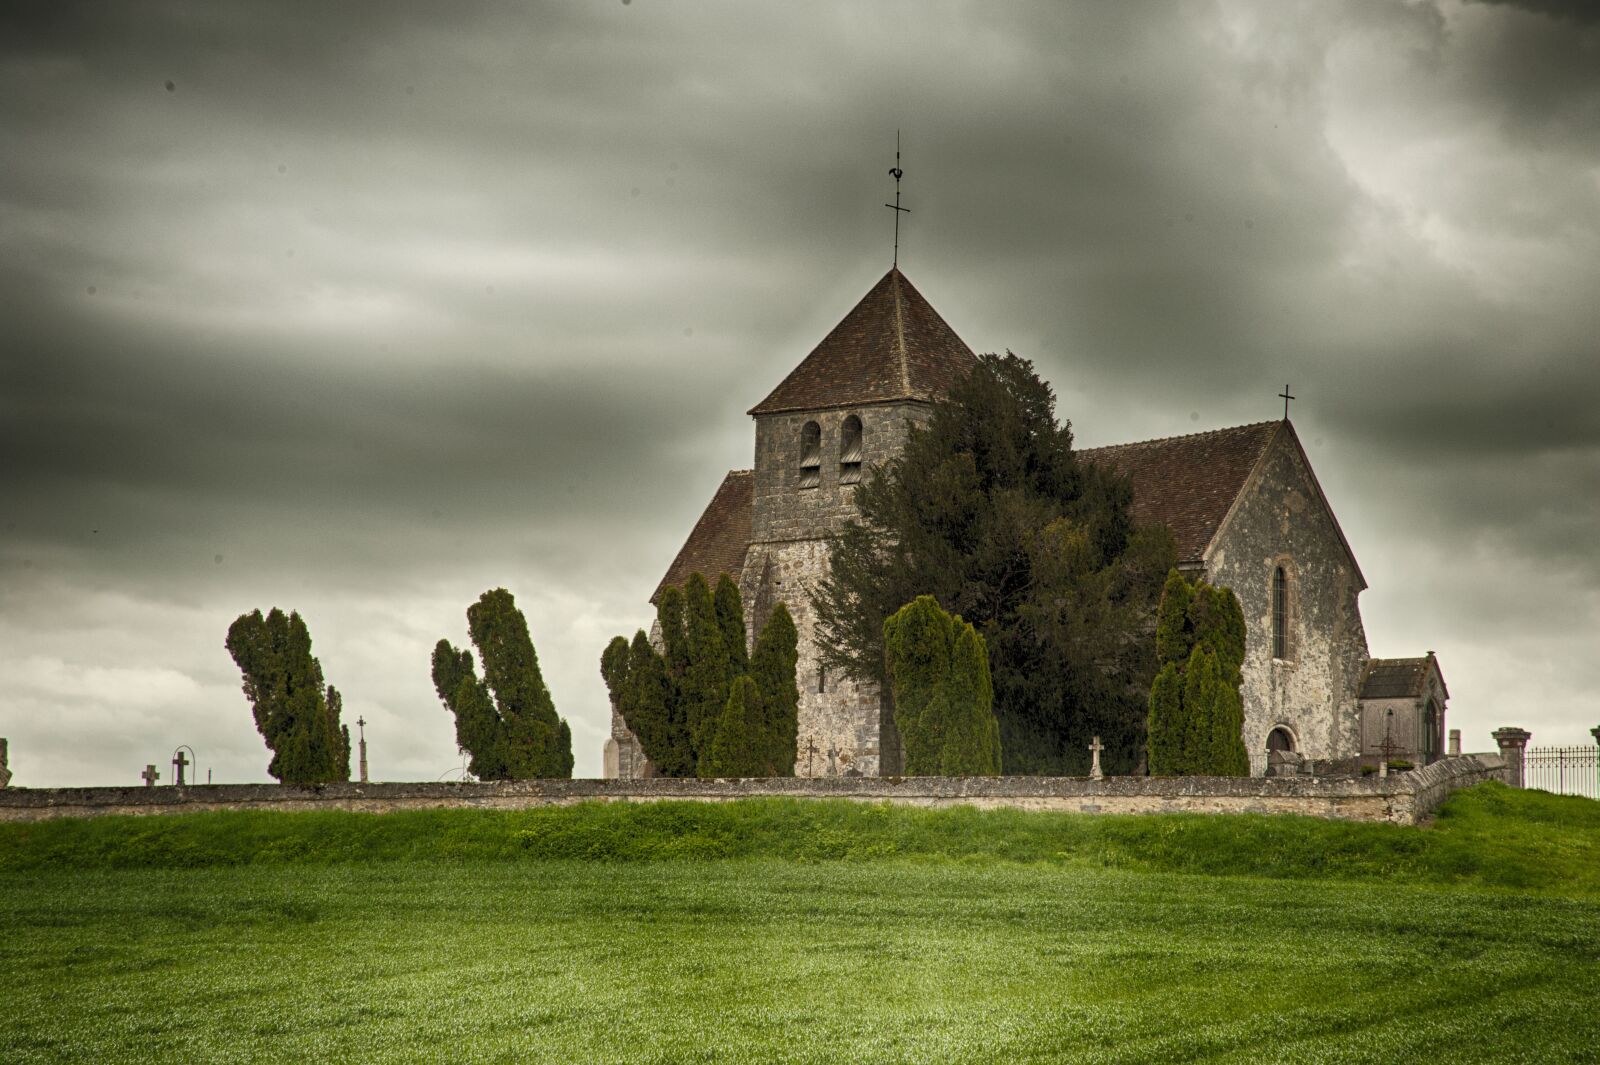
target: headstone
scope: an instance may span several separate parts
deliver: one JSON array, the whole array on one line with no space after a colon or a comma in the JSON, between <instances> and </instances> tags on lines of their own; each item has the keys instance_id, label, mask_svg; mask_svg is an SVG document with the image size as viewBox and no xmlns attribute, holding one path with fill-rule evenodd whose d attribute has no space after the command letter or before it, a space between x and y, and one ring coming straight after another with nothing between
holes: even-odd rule
<instances>
[{"instance_id":1,"label":"headstone","mask_svg":"<svg viewBox=\"0 0 1600 1065\"><path fill-rule=\"evenodd\" d=\"M1520 788L1524 787L1524 768L1525 748L1532 734L1526 730L1515 727L1504 727L1494 731L1492 735L1499 747L1505 762L1505 782L1509 787Z\"/></svg>"},{"instance_id":2,"label":"headstone","mask_svg":"<svg viewBox=\"0 0 1600 1065\"><path fill-rule=\"evenodd\" d=\"M1101 752L1104 748L1097 734L1089 747L1092 757L1090 772L1090 779L1097 781L1104 779L1104 774L1101 766L1100 757Z\"/></svg>"},{"instance_id":3,"label":"headstone","mask_svg":"<svg viewBox=\"0 0 1600 1065\"><path fill-rule=\"evenodd\" d=\"M160 776L155 764L148 764L140 775L147 787L153 787Z\"/></svg>"},{"instance_id":4,"label":"headstone","mask_svg":"<svg viewBox=\"0 0 1600 1065\"><path fill-rule=\"evenodd\" d=\"M12 774L8 767L8 740L0 737L0 789L6 788L12 778Z\"/></svg>"},{"instance_id":5,"label":"headstone","mask_svg":"<svg viewBox=\"0 0 1600 1065\"><path fill-rule=\"evenodd\" d=\"M358 717L359 743L359 781L364 784L368 782L367 748L364 736L364 717Z\"/></svg>"},{"instance_id":6,"label":"headstone","mask_svg":"<svg viewBox=\"0 0 1600 1065\"><path fill-rule=\"evenodd\" d=\"M1457 728L1449 730L1449 743L1448 752L1450 757L1459 757L1461 754L1461 730Z\"/></svg>"}]
</instances>

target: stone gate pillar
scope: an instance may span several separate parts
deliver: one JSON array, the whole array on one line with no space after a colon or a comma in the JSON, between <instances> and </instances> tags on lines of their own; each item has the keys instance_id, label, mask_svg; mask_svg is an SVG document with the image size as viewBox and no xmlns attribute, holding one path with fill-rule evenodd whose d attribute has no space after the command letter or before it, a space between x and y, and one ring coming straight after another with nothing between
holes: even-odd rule
<instances>
[{"instance_id":1,"label":"stone gate pillar","mask_svg":"<svg viewBox=\"0 0 1600 1065\"><path fill-rule=\"evenodd\" d=\"M1526 730L1515 727L1504 727L1494 731L1492 735L1499 747L1505 762L1505 784L1515 788L1524 788L1524 764L1525 748L1532 734Z\"/></svg>"}]
</instances>

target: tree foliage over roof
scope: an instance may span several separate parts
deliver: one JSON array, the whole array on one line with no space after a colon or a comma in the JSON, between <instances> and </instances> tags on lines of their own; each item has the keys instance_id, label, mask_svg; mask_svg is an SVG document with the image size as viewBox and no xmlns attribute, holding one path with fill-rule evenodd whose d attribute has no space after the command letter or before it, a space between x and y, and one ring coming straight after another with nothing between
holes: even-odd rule
<instances>
[{"instance_id":1,"label":"tree foliage over roof","mask_svg":"<svg viewBox=\"0 0 1600 1065\"><path fill-rule=\"evenodd\" d=\"M926 424L912 427L902 453L870 472L856 491L858 514L832 540L828 572L813 596L823 662L888 690L882 625L900 607L925 594L972 624L987 644L1005 772L1081 773L1087 770L1090 737L1103 736L1108 771L1131 772L1143 757L1146 702L1156 667L1151 624L1163 577L1176 558L1166 529L1134 529L1129 518L1130 489L1125 479L1075 457L1070 424L1056 422L1054 395L1027 360L1010 354L981 356L979 367L933 406Z\"/></svg>"}]
</instances>

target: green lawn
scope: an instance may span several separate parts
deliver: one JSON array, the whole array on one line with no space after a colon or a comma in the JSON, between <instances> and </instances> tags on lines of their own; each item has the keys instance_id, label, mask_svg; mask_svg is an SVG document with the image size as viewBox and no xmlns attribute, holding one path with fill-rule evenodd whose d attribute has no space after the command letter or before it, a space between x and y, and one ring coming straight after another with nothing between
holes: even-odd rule
<instances>
[{"instance_id":1,"label":"green lawn","mask_svg":"<svg viewBox=\"0 0 1600 1065\"><path fill-rule=\"evenodd\" d=\"M0 827L0 1060L9 1061L1186 1061L1597 1061L1600 1046L1600 804L1488 788L1456 798L1434 828L1406 829L1265 818L1105 818L766 802L493 814L470 810L398 815L205 815ZM1215 875L1230 856L1249 876Z\"/></svg>"}]
</instances>

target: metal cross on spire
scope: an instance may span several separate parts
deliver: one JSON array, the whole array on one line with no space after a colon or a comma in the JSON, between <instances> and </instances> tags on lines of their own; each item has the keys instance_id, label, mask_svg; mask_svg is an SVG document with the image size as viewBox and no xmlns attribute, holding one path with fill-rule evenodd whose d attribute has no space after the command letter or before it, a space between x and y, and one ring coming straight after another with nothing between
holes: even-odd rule
<instances>
[{"instance_id":1,"label":"metal cross on spire","mask_svg":"<svg viewBox=\"0 0 1600 1065\"><path fill-rule=\"evenodd\" d=\"M1289 402L1297 397L1293 396L1290 392L1289 386L1287 383L1283 392L1277 395L1284 399L1284 420L1287 421L1289 416Z\"/></svg>"},{"instance_id":2,"label":"metal cross on spire","mask_svg":"<svg viewBox=\"0 0 1600 1065\"><path fill-rule=\"evenodd\" d=\"M909 213L909 209L900 206L900 181L903 175L900 165L900 132L897 128L896 145L896 165L888 172L895 180L895 203L884 205L895 211L894 244L894 252L893 265L897 269L898 257L898 230L901 213Z\"/></svg>"}]
</instances>

